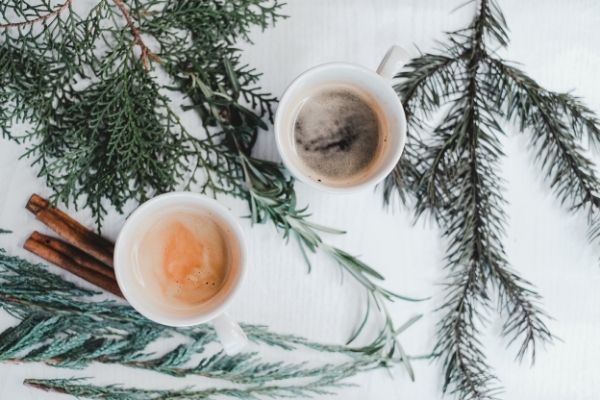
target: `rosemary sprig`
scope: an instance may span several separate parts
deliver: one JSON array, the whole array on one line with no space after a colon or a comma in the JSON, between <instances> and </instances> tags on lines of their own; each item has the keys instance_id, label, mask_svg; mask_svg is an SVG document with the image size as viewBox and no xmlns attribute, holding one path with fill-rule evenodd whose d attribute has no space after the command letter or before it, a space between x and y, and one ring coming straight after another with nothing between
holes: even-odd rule
<instances>
[{"instance_id":1,"label":"rosemary sprig","mask_svg":"<svg viewBox=\"0 0 600 400\"><path fill-rule=\"evenodd\" d=\"M317 224L309 220L310 214L307 207L298 207L292 178L284 170L280 164L250 156L250 150L258 130L265 128L261 120L257 120L252 112L239 103L242 94L237 89L239 85L233 62L227 61L223 69L227 73L220 81L220 86L214 87L207 85L201 77L208 67L195 60L178 61L178 65L187 65L185 72L178 75L179 90L186 93L191 104L190 108L199 111L207 131L216 130L209 139L213 141L218 137L222 145L228 147L228 152L233 154L239 171L226 187L233 189L228 192L244 199L249 203L251 220L255 223L271 222L286 240L292 239L297 242L310 271L312 266L308 254L320 251L326 254L368 291L368 308L373 305L381 312L384 322L383 329L376 341L377 346L363 350L379 353L383 360L390 362L398 361L404 359L404 353L400 344L395 338L393 322L384 303L400 299L411 301L418 300L396 294L384 288L377 282L385 279L377 271L356 257L323 241L321 234L341 234L345 232ZM353 342L362 331L370 314L368 309L363 321L348 343ZM408 359L403 361L407 368L412 379L413 375ZM270 109L270 103L265 102L265 115ZM218 103L212 102L216 98L220 98Z\"/></svg>"},{"instance_id":2,"label":"rosemary sprig","mask_svg":"<svg viewBox=\"0 0 600 400\"><path fill-rule=\"evenodd\" d=\"M518 360L530 353L533 362L538 345L550 342L553 337L546 325L547 315L539 308L540 297L531 285L510 268L502 242L506 223L503 194L503 180L498 173L500 159L504 156L499 139L505 134L499 123L501 119L516 121L521 131L532 136L532 148L552 187L562 202L571 205L572 209L586 211L590 219L590 236L595 239L600 231L598 214L600 185L592 164L583 151L581 140L588 139L594 143L599 139L600 125L596 116L572 95L545 90L521 71L498 57L493 49L508 45L506 21L494 0L480 0L475 18L469 27L449 34L449 42L439 54L423 54L411 61L399 75L396 88L404 103L409 124L410 139L403 159L384 185L384 200L389 203L396 192L404 203L414 202L416 216L432 215L439 224L448 243L446 259L449 272L434 353L443 361L445 379L444 390L462 399L489 399L497 397L501 388L487 360L480 337L487 324L487 314L496 304L505 319L502 333L511 344L516 342ZM433 128L425 121L440 120ZM491 293L497 293L497 299L491 298Z\"/></svg>"}]
</instances>

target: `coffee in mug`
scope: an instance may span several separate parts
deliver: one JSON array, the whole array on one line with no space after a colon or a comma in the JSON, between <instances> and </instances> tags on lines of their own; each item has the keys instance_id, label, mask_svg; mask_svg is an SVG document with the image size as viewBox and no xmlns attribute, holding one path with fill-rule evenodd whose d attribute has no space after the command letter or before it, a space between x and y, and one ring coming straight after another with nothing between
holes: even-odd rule
<instances>
[{"instance_id":1,"label":"coffee in mug","mask_svg":"<svg viewBox=\"0 0 600 400\"><path fill-rule=\"evenodd\" d=\"M370 174L370 170L377 165L387 138L387 125L383 113L376 100L360 89L351 85L334 83L312 89L299 104L295 114L293 129L295 152L306 168L309 175L316 181L337 186L344 186L363 181Z\"/></svg>"},{"instance_id":2,"label":"coffee in mug","mask_svg":"<svg viewBox=\"0 0 600 400\"><path fill-rule=\"evenodd\" d=\"M239 263L239 248L230 230L220 218L201 209L187 208L175 206L155 215L151 224L137 235L132 247L131 267L152 296L158 298L174 307L183 308L200 306L214 298L226 287L229 279L236 274Z\"/></svg>"},{"instance_id":3,"label":"coffee in mug","mask_svg":"<svg viewBox=\"0 0 600 400\"><path fill-rule=\"evenodd\" d=\"M115 273L120 289L127 300L136 310L149 319L161 324L181 327L211 322L227 354L234 354L242 349L248 341L240 326L226 314L226 310L239 290L247 269L247 253L242 230L234 216L223 206L215 200L202 195L186 192L178 192L160 195L144 203L130 215L118 236L115 246L114 259Z\"/></svg>"},{"instance_id":4,"label":"coffee in mug","mask_svg":"<svg viewBox=\"0 0 600 400\"><path fill-rule=\"evenodd\" d=\"M408 59L407 52L394 45L388 52L376 71L349 63L330 63L314 67L301 74L290 84L281 98L274 121L274 128L277 147L283 162L293 176L312 187L334 193L350 193L373 187L384 179L397 165L406 141L406 120L401 102L392 85L392 79L398 70L400 64Z\"/></svg>"}]
</instances>

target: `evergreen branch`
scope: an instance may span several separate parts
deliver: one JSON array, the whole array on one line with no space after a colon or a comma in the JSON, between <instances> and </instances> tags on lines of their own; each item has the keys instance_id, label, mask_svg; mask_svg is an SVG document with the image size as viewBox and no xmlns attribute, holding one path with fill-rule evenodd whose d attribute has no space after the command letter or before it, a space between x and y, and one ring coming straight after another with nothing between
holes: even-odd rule
<instances>
[{"instance_id":1,"label":"evergreen branch","mask_svg":"<svg viewBox=\"0 0 600 400\"><path fill-rule=\"evenodd\" d=\"M32 143L27 153L55 193L51 200L77 205L83 203L91 209L100 228L107 201L119 211L130 198L141 201L157 193L171 190L187 181L189 185L198 181L204 171L207 179L202 183L201 191L239 195L239 173L225 147L185 135L178 118L170 111L171 105L161 92L165 86L156 82L154 76L142 77L133 59L130 41L106 0L102 0L83 20L71 10L62 18L52 19L53 28L45 24L39 34L17 29L0 31L0 98L8 105L0 110L0 124L3 136ZM238 59L239 50L228 45L240 36L245 36L252 26L258 24L264 27L278 18L281 5L277 2L261 5L262 0L252 0L243 11L219 6L219 2L171 2L150 0L146 2L132 2L130 11L117 1L115 9L123 15L135 44L142 47L142 65L146 65L140 26L151 36L164 31L157 39L161 45L161 56L202 57L206 63L217 62L217 69L208 70L207 80L219 85L223 58ZM255 88L259 76L251 69L240 67L234 73L239 74L240 90L263 113L270 113L273 99ZM190 42L176 33L189 26L193 33L212 32L218 34L209 41ZM29 124L32 128L24 137L15 135L10 129L18 122ZM126 160L113 162L121 148L116 145L125 145ZM186 6L185 12L173 17L170 7ZM161 20L160 6L165 7L164 14L174 18ZM98 116L90 130L88 115ZM172 47L166 37L180 40ZM142 4L151 7L151 13L141 9ZM138 128L150 127L149 134ZM15 5L9 5L8 9L20 9ZM236 182L228 187L223 186L227 182ZM177 65L179 72L186 66ZM156 133L159 141L151 139Z\"/></svg>"},{"instance_id":2,"label":"evergreen branch","mask_svg":"<svg viewBox=\"0 0 600 400\"><path fill-rule=\"evenodd\" d=\"M477 308L488 309L488 300L485 291L492 267L504 262L504 255L492 228L502 223L503 216L498 208L491 205L491 199L498 196L490 183L499 181L493 172L497 156L491 136L485 132L477 92L477 67L475 64L470 71L463 104L454 110L461 115L456 117L453 137L468 143L467 152L454 154L451 170L444 172L452 177L458 189L443 197L443 203L436 199L429 202L438 214L438 219L447 227L444 233L448 238L448 266L453 272L443 308L446 312L438 328L438 341L434 352L444 356L445 378L444 389L457 394L466 399L483 399L492 398L496 392L495 381L476 337L479 333L477 322L482 322L483 316ZM431 179L436 180L437 171ZM441 157L437 154L434 163ZM450 147L442 147L443 152Z\"/></svg>"},{"instance_id":3,"label":"evergreen branch","mask_svg":"<svg viewBox=\"0 0 600 400\"><path fill-rule=\"evenodd\" d=\"M506 319L503 325L502 335L509 338L509 345L515 342L520 342L516 357L520 361L529 353L531 357L531 364L535 363L536 348L541 344L551 343L554 338L543 320L549 318L538 304L541 300L541 296L533 289L531 284L523 279L514 272L503 266L497 266L493 272L494 279L499 295L498 304Z\"/></svg>"},{"instance_id":4,"label":"evergreen branch","mask_svg":"<svg viewBox=\"0 0 600 400\"><path fill-rule=\"evenodd\" d=\"M130 14L127 8L122 0L112 0L119 10L125 19L132 35L134 44L140 48L140 59L145 69L148 70L149 66L149 58L155 61L160 62L160 60L147 46L142 39L139 27L137 27Z\"/></svg>"},{"instance_id":5,"label":"evergreen branch","mask_svg":"<svg viewBox=\"0 0 600 400\"><path fill-rule=\"evenodd\" d=\"M18 28L34 24L45 21L51 18L57 17L66 9L70 7L73 0L66 0L64 3L57 7L52 11L45 14L40 15L35 18L28 20L17 22L11 22L3 24L0 24L0 29Z\"/></svg>"},{"instance_id":6,"label":"evergreen branch","mask_svg":"<svg viewBox=\"0 0 600 400\"><path fill-rule=\"evenodd\" d=\"M424 54L412 61L398 77L403 79L396 88L404 103L411 133L407 146L409 156L387 180L384 189L384 201L389 202L392 194L396 192L405 203L408 195L415 198L415 216L431 214L441 227L448 243L447 262L449 274L434 353L442 358L445 372L444 390L460 398L477 400L496 398L500 390L499 383L492 371L479 338L487 324L486 316L494 304L488 293L493 290L497 293L497 305L505 319L502 334L511 343L518 342L517 359L531 353L533 363L537 347L553 339L544 320L548 318L539 305L540 297L530 284L509 268L502 242L506 223L501 179L498 175L499 161L503 154L498 138L504 134L497 119L516 119L523 129L532 130L534 147L553 187L563 202L567 200L575 207L590 209L595 201L597 182L590 163L583 155L577 141L587 135L594 141L598 134L597 120L591 111L570 95L547 92L518 70L499 61L490 46L494 43L504 47L509 42L504 18L495 1L481 0L474 21L465 29L451 33L442 54ZM440 113L442 118L432 129L423 122L438 118ZM600 218L593 217L590 222L594 227L600 225ZM420 133L432 131L425 140Z\"/></svg>"},{"instance_id":7,"label":"evergreen branch","mask_svg":"<svg viewBox=\"0 0 600 400\"><path fill-rule=\"evenodd\" d=\"M421 126L424 119L430 118L432 114L444 101L448 101L451 95L458 91L457 82L453 77L462 61L462 54L455 54L456 48L447 47L443 49L448 51L451 55L429 54L424 54L410 61L400 73L396 75L397 82L394 87L400 96L402 101L409 126ZM438 98L439 92L443 93L444 97ZM443 91L437 90L442 87Z\"/></svg>"},{"instance_id":8,"label":"evergreen branch","mask_svg":"<svg viewBox=\"0 0 600 400\"><path fill-rule=\"evenodd\" d=\"M325 376L341 377L352 367L357 373L381 366L380 359L373 355L343 346L319 344L296 336L275 334L262 326L244 324L243 327L251 341L288 351L304 348L344 356L347 360L336 364L316 364L263 361L256 353L244 353L233 356L208 352L207 347L218 339L209 324L190 328L173 328L153 323L138 314L128 306L109 301L94 301L94 292L82 289L47 271L45 267L0 252L0 306L20 321L0 334L0 360L16 362L42 362L59 367L82 368L93 362L121 365L150 370L174 376L194 375L228 380L232 382L257 384L303 378L321 379ZM146 350L153 342L167 338L179 338L178 344L163 354L156 354ZM202 355L201 361L193 361L192 356Z\"/></svg>"},{"instance_id":9,"label":"evergreen branch","mask_svg":"<svg viewBox=\"0 0 600 400\"><path fill-rule=\"evenodd\" d=\"M96 386L80 379L57 379L51 380L27 379L23 383L38 389L93 399L114 400L172 400L179 399L194 400L199 399L233 398L259 400L265 398L311 398L317 395L334 395L333 390L352 385L343 381L360 372L362 367L354 365L348 365L342 373L332 375L326 374L316 381L303 384L296 384L284 386L266 385L251 386L244 388L231 388L196 390L187 388L180 391L174 390L146 390L135 388L125 388L117 385L101 386Z\"/></svg>"},{"instance_id":10,"label":"evergreen branch","mask_svg":"<svg viewBox=\"0 0 600 400\"><path fill-rule=\"evenodd\" d=\"M64 117L57 121L53 112L48 112L45 130L32 132L31 137L42 135L41 140L27 151L26 156L35 157L33 162L41 164L40 173L47 176L47 183L54 190L56 198L67 204L74 198L75 202L82 190L87 194L86 206L93 211L100 225L105 210L101 199L110 197L119 211L132 198L142 202L149 197L149 188L165 191L173 190L183 175L186 167L184 158L185 140L172 119L168 118L167 101L158 91L158 86L147 76L142 68L137 68L132 55L127 55L126 61L102 81L91 85L83 91L68 93L69 100L62 103ZM89 138L85 145L74 145L83 137ZM140 120L139 115L146 115L146 120ZM67 124L70 130L62 129Z\"/></svg>"},{"instance_id":11,"label":"evergreen branch","mask_svg":"<svg viewBox=\"0 0 600 400\"><path fill-rule=\"evenodd\" d=\"M532 147L535 151L535 156L546 175L551 187L562 203L569 203L573 210L587 210L590 226L590 238L595 239L600 235L600 181L595 171L593 162L584 155L584 151L579 142L586 136L595 142L600 136L600 123L590 110L579 103L575 98L568 94L551 92L544 89L518 69L507 65L496 59L490 59L490 65L506 79L500 82L502 92L511 94L497 100L499 106L506 110L507 118L516 119L522 131L526 130L532 134Z\"/></svg>"},{"instance_id":12,"label":"evergreen branch","mask_svg":"<svg viewBox=\"0 0 600 400\"><path fill-rule=\"evenodd\" d=\"M424 147L418 131L424 129L424 120L430 119L432 114L440 107L442 101L447 101L458 89L453 78L460 58L430 54L424 54L408 63L403 71L396 76L398 80L395 89L401 98L404 108L408 127L407 134L410 145L406 146L402 158L389 176L385 180L383 184L384 203L389 205L394 194L398 194L403 203L406 203L411 192L418 185L421 162L420 155ZM444 98L438 98L440 86L444 87Z\"/></svg>"},{"instance_id":13,"label":"evergreen branch","mask_svg":"<svg viewBox=\"0 0 600 400\"><path fill-rule=\"evenodd\" d=\"M438 341L433 353L443 358L444 372L444 380L443 393L449 392L464 400L472 399L476 400L492 398L497 392L497 378L492 374L481 344L477 337L481 334L479 326L484 320L483 310L489 308L488 300L481 296L482 292L480 272L476 263L472 263L468 270L461 270L449 275L450 282L447 286L445 299L447 303L443 308L447 313L438 324Z\"/></svg>"}]
</instances>

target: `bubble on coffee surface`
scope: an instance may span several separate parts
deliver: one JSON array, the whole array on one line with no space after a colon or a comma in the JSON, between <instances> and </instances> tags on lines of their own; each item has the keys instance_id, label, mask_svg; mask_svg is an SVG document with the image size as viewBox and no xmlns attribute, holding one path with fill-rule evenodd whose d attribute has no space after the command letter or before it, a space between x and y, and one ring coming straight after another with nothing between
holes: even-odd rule
<instances>
[{"instance_id":1,"label":"bubble on coffee surface","mask_svg":"<svg viewBox=\"0 0 600 400\"><path fill-rule=\"evenodd\" d=\"M324 88L308 98L303 102L294 122L294 136L296 151L301 160L318 176L318 181L344 179L351 178L359 174L370 166L376 158L380 145L381 128L379 116L366 99L356 90L350 87L338 85L333 87Z\"/></svg>"}]
</instances>

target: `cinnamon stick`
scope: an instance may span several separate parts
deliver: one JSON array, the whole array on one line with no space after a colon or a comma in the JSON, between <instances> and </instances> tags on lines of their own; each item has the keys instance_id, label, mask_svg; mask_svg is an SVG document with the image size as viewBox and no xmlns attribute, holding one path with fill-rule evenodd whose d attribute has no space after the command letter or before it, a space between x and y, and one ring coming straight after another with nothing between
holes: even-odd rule
<instances>
[{"instance_id":1,"label":"cinnamon stick","mask_svg":"<svg viewBox=\"0 0 600 400\"><path fill-rule=\"evenodd\" d=\"M121 297L124 297L119 288L115 279L112 279L102 274L90 269L84 267L68 255L61 252L35 239L33 235L26 240L24 247L25 249L35 254L49 262L56 265L69 272L74 274L87 281L109 292Z\"/></svg>"},{"instance_id":2,"label":"cinnamon stick","mask_svg":"<svg viewBox=\"0 0 600 400\"><path fill-rule=\"evenodd\" d=\"M70 258L82 267L92 270L113 280L116 280L115 274L113 269L73 246L58 239L42 234L35 230L30 236L30 238L37 242L43 243L48 247Z\"/></svg>"},{"instance_id":3,"label":"cinnamon stick","mask_svg":"<svg viewBox=\"0 0 600 400\"><path fill-rule=\"evenodd\" d=\"M26 206L27 209L37 216L36 218L53 230L62 238L70 244L100 261L113 268L113 254L114 244L101 236L89 230L61 210L51 206L47 200L34 193L30 198Z\"/></svg>"},{"instance_id":4,"label":"cinnamon stick","mask_svg":"<svg viewBox=\"0 0 600 400\"><path fill-rule=\"evenodd\" d=\"M34 193L30 198L26 206L27 209L36 215L42 210L46 209L55 214L75 230L81 234L87 236L92 240L97 241L107 252L112 253L114 247L114 243L103 237L91 231L77 221L61 210L52 206L48 200Z\"/></svg>"}]
</instances>

